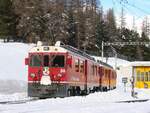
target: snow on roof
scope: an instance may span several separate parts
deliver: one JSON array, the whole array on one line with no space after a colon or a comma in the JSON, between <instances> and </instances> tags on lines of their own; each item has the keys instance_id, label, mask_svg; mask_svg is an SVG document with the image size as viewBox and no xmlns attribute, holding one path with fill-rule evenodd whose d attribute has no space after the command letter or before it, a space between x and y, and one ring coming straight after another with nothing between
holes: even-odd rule
<instances>
[{"instance_id":1,"label":"snow on roof","mask_svg":"<svg viewBox=\"0 0 150 113\"><path fill-rule=\"evenodd\" d=\"M103 62L107 62L107 64L108 64L115 68L115 64L118 68L118 66L121 67L119 66L129 65L130 63L130 61L124 60L119 58L109 57L108 58L104 57L103 60ZM96 56L92 56L96 59L94 60L98 60L102 61L102 57Z\"/></svg>"},{"instance_id":2,"label":"snow on roof","mask_svg":"<svg viewBox=\"0 0 150 113\"><path fill-rule=\"evenodd\" d=\"M135 62L130 62L127 64L125 65L121 65L124 67L139 66L150 66L150 61L133 61Z\"/></svg>"},{"instance_id":3,"label":"snow on roof","mask_svg":"<svg viewBox=\"0 0 150 113\"><path fill-rule=\"evenodd\" d=\"M150 66L150 61L134 61L136 62L131 62L130 65L133 66Z\"/></svg>"}]
</instances>

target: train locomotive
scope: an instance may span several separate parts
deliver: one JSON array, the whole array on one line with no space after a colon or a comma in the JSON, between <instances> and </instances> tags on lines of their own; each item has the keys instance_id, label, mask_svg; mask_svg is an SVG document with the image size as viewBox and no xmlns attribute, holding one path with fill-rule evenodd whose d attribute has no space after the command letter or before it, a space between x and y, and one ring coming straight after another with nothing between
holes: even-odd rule
<instances>
[{"instance_id":1,"label":"train locomotive","mask_svg":"<svg viewBox=\"0 0 150 113\"><path fill-rule=\"evenodd\" d=\"M92 57L84 52L81 51L75 48L68 45L63 45L59 42L58 42L53 46L46 46L41 44L41 43L38 44L29 51L28 58L25 58L25 64L28 65L28 96L31 97L47 98L56 97L64 97L80 95L86 95L93 92L102 91L106 91L111 90L116 88L116 78L117 76L115 70L109 65L100 61L97 61Z\"/></svg>"}]
</instances>

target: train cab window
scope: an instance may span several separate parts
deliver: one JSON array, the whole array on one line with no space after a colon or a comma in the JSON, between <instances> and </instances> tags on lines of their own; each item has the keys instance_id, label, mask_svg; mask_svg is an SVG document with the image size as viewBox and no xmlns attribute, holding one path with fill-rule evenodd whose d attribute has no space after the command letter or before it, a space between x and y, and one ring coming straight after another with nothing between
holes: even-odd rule
<instances>
[{"instance_id":1,"label":"train cab window","mask_svg":"<svg viewBox=\"0 0 150 113\"><path fill-rule=\"evenodd\" d=\"M31 55L30 58L30 66L35 67L40 67L42 63L42 56L40 55Z\"/></svg>"},{"instance_id":2,"label":"train cab window","mask_svg":"<svg viewBox=\"0 0 150 113\"><path fill-rule=\"evenodd\" d=\"M49 65L49 55L44 55L44 61L43 62L44 66L48 67Z\"/></svg>"},{"instance_id":3,"label":"train cab window","mask_svg":"<svg viewBox=\"0 0 150 113\"><path fill-rule=\"evenodd\" d=\"M75 62L75 71L78 72L79 72L79 67L80 63L79 59L76 59Z\"/></svg>"},{"instance_id":4,"label":"train cab window","mask_svg":"<svg viewBox=\"0 0 150 113\"><path fill-rule=\"evenodd\" d=\"M80 72L83 73L84 73L84 61L80 61Z\"/></svg>"},{"instance_id":5,"label":"train cab window","mask_svg":"<svg viewBox=\"0 0 150 113\"><path fill-rule=\"evenodd\" d=\"M51 61L50 59L51 63L51 66L54 67L64 67L65 65L65 56L63 55L54 55L52 56L51 57Z\"/></svg>"}]
</instances>

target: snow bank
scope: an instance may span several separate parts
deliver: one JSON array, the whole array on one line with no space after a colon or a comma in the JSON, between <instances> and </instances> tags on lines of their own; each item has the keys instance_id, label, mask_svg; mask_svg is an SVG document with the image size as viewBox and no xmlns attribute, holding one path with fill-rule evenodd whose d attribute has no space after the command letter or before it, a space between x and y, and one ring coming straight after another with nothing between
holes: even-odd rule
<instances>
[{"instance_id":1,"label":"snow bank","mask_svg":"<svg viewBox=\"0 0 150 113\"><path fill-rule=\"evenodd\" d=\"M31 99L27 97L27 93L15 93L13 94L9 95L11 94L7 94L3 95L5 94L0 94L0 102L14 101L25 100Z\"/></svg>"},{"instance_id":2,"label":"snow bank","mask_svg":"<svg viewBox=\"0 0 150 113\"><path fill-rule=\"evenodd\" d=\"M30 45L21 43L0 43L0 70L1 68L0 73L0 79L7 80L5 79L9 79L20 80L27 81L27 66L25 66L24 61L24 59L28 54L29 49L34 45Z\"/></svg>"},{"instance_id":3,"label":"snow bank","mask_svg":"<svg viewBox=\"0 0 150 113\"><path fill-rule=\"evenodd\" d=\"M27 90L27 82L20 80L0 80L0 93L3 94L10 94L18 92L18 93L21 92L26 92Z\"/></svg>"},{"instance_id":4,"label":"snow bank","mask_svg":"<svg viewBox=\"0 0 150 113\"><path fill-rule=\"evenodd\" d=\"M26 92L27 86L26 81L27 83L27 66L25 66L24 61L25 57L27 57L29 49L33 47L35 45L31 44L15 43L4 43L0 42L0 93L6 93L4 94L11 93L22 92Z\"/></svg>"}]
</instances>

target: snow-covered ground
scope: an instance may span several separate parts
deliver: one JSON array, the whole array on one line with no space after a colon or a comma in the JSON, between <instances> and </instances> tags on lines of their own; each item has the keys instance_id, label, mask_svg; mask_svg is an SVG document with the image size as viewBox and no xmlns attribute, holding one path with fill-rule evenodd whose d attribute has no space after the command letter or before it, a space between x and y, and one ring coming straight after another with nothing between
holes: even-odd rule
<instances>
[{"instance_id":1,"label":"snow-covered ground","mask_svg":"<svg viewBox=\"0 0 150 113\"><path fill-rule=\"evenodd\" d=\"M0 113L149 113L150 109L149 104L150 106L150 101L145 102L141 103L118 103L118 101L132 99L127 93L119 92L121 91L117 89L109 92L97 93L91 94L85 97L73 97L63 98L49 99L33 101L21 104L12 104L0 105Z\"/></svg>"},{"instance_id":2,"label":"snow-covered ground","mask_svg":"<svg viewBox=\"0 0 150 113\"><path fill-rule=\"evenodd\" d=\"M107 92L102 92L94 93L84 97L78 96L74 97L62 98L39 100L29 102L20 104L0 104L0 113L115 113L150 113L150 101L145 102L141 103L118 103L118 101L132 100L135 99L131 97L131 88L132 87L128 86L125 93L123 85L120 80L120 75L118 75L118 80L117 89ZM28 100L29 98L27 96L26 90L27 72L27 68L24 64L24 58L27 56L28 50L34 46L32 44L28 45L29 44L15 43L5 43L5 44L0 42L0 102L7 101L24 100ZM150 99L150 90L146 89L135 89L135 91L138 92L138 96L137 94L138 99ZM122 59L117 59L117 65L120 66L120 65L128 63L128 61L120 60ZM109 58L108 63L112 64L112 66L114 66L115 60L114 58Z\"/></svg>"}]
</instances>

